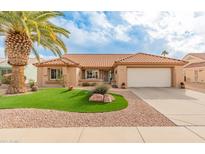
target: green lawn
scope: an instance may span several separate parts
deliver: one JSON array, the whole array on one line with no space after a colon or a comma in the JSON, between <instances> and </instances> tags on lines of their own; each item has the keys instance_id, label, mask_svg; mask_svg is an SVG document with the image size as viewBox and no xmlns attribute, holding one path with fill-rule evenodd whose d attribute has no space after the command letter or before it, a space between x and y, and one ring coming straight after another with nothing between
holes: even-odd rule
<instances>
[{"instance_id":1,"label":"green lawn","mask_svg":"<svg viewBox=\"0 0 205 154\"><path fill-rule=\"evenodd\" d=\"M43 89L31 94L28 94L16 96L0 96L0 109L22 108L28 108L47 109L60 110L64 111L77 112L106 112L120 110L126 108L128 105L127 101L125 100L123 96L115 94L111 94L115 97L116 100L114 102L110 103L106 103L90 102L88 101L89 97L91 94L91 92L86 90L79 90L67 91L66 89L62 88L52 88L50 89Z\"/></svg>"}]
</instances>

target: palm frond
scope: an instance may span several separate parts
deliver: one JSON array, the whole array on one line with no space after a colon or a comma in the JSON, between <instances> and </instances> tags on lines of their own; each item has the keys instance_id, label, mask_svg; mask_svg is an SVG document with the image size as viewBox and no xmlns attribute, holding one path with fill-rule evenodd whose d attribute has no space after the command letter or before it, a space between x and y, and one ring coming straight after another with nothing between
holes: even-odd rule
<instances>
[{"instance_id":1,"label":"palm frond","mask_svg":"<svg viewBox=\"0 0 205 154\"><path fill-rule=\"evenodd\" d=\"M36 47L32 46L32 52L35 56L38 61L39 63L40 61L40 57L38 51L34 48Z\"/></svg>"},{"instance_id":2,"label":"palm frond","mask_svg":"<svg viewBox=\"0 0 205 154\"><path fill-rule=\"evenodd\" d=\"M42 46L47 49L54 53L56 55L61 56L63 52L67 52L67 49L65 43L60 36L62 35L63 36L67 38L69 37L70 33L68 30L62 27L58 26L53 23L50 22L50 19L63 15L63 13L58 11L31 11L33 12L27 11L3 11L5 12L0 12L0 35L7 36L8 33L12 31L13 32L19 32L24 33L31 39L33 43L37 43L38 46ZM32 51L38 58L38 52L33 46Z\"/></svg>"}]
</instances>

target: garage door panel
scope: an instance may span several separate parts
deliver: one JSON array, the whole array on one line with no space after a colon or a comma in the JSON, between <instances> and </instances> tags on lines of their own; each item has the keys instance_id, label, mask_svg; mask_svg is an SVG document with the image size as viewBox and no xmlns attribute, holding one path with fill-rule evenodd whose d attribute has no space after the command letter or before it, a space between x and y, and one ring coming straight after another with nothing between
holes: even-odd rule
<instances>
[{"instance_id":1,"label":"garage door panel","mask_svg":"<svg viewBox=\"0 0 205 154\"><path fill-rule=\"evenodd\" d=\"M128 68L127 75L128 88L129 87L170 87L171 85L171 69L169 68Z\"/></svg>"}]
</instances>

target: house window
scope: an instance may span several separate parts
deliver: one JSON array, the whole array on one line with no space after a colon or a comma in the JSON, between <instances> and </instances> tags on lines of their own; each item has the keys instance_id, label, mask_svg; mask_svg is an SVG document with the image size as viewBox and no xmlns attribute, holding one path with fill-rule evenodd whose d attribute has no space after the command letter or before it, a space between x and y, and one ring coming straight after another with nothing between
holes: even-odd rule
<instances>
[{"instance_id":1,"label":"house window","mask_svg":"<svg viewBox=\"0 0 205 154\"><path fill-rule=\"evenodd\" d=\"M60 80L62 77L62 70L60 69L50 69L50 80Z\"/></svg>"},{"instance_id":2,"label":"house window","mask_svg":"<svg viewBox=\"0 0 205 154\"><path fill-rule=\"evenodd\" d=\"M97 70L86 70L86 79L97 79L99 75L99 71Z\"/></svg>"}]
</instances>

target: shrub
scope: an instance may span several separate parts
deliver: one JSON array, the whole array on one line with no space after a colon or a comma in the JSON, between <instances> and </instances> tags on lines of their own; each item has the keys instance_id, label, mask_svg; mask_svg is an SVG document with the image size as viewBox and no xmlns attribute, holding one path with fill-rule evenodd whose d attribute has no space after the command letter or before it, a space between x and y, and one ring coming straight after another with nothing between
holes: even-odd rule
<instances>
[{"instance_id":1,"label":"shrub","mask_svg":"<svg viewBox=\"0 0 205 154\"><path fill-rule=\"evenodd\" d=\"M109 86L105 84L103 84L98 86L93 90L93 94L94 93L102 94L103 95L107 93L109 89Z\"/></svg>"},{"instance_id":2,"label":"shrub","mask_svg":"<svg viewBox=\"0 0 205 154\"><path fill-rule=\"evenodd\" d=\"M31 91L38 91L38 86L33 85L31 88Z\"/></svg>"},{"instance_id":3,"label":"shrub","mask_svg":"<svg viewBox=\"0 0 205 154\"><path fill-rule=\"evenodd\" d=\"M83 86L89 86L91 85L87 82L83 82L82 85Z\"/></svg>"},{"instance_id":4,"label":"shrub","mask_svg":"<svg viewBox=\"0 0 205 154\"><path fill-rule=\"evenodd\" d=\"M89 86L96 86L98 84L94 82L89 84L91 85Z\"/></svg>"},{"instance_id":5,"label":"shrub","mask_svg":"<svg viewBox=\"0 0 205 154\"><path fill-rule=\"evenodd\" d=\"M115 83L114 85L113 83L112 88L118 88L118 87Z\"/></svg>"},{"instance_id":6,"label":"shrub","mask_svg":"<svg viewBox=\"0 0 205 154\"><path fill-rule=\"evenodd\" d=\"M71 85L68 86L68 91L72 91L73 90L73 86Z\"/></svg>"},{"instance_id":7,"label":"shrub","mask_svg":"<svg viewBox=\"0 0 205 154\"><path fill-rule=\"evenodd\" d=\"M1 84L10 84L11 82L11 74L5 74L3 77L1 82L3 83Z\"/></svg>"},{"instance_id":8,"label":"shrub","mask_svg":"<svg viewBox=\"0 0 205 154\"><path fill-rule=\"evenodd\" d=\"M31 88L35 85L35 81L31 79L30 78L29 83L30 88Z\"/></svg>"}]
</instances>

